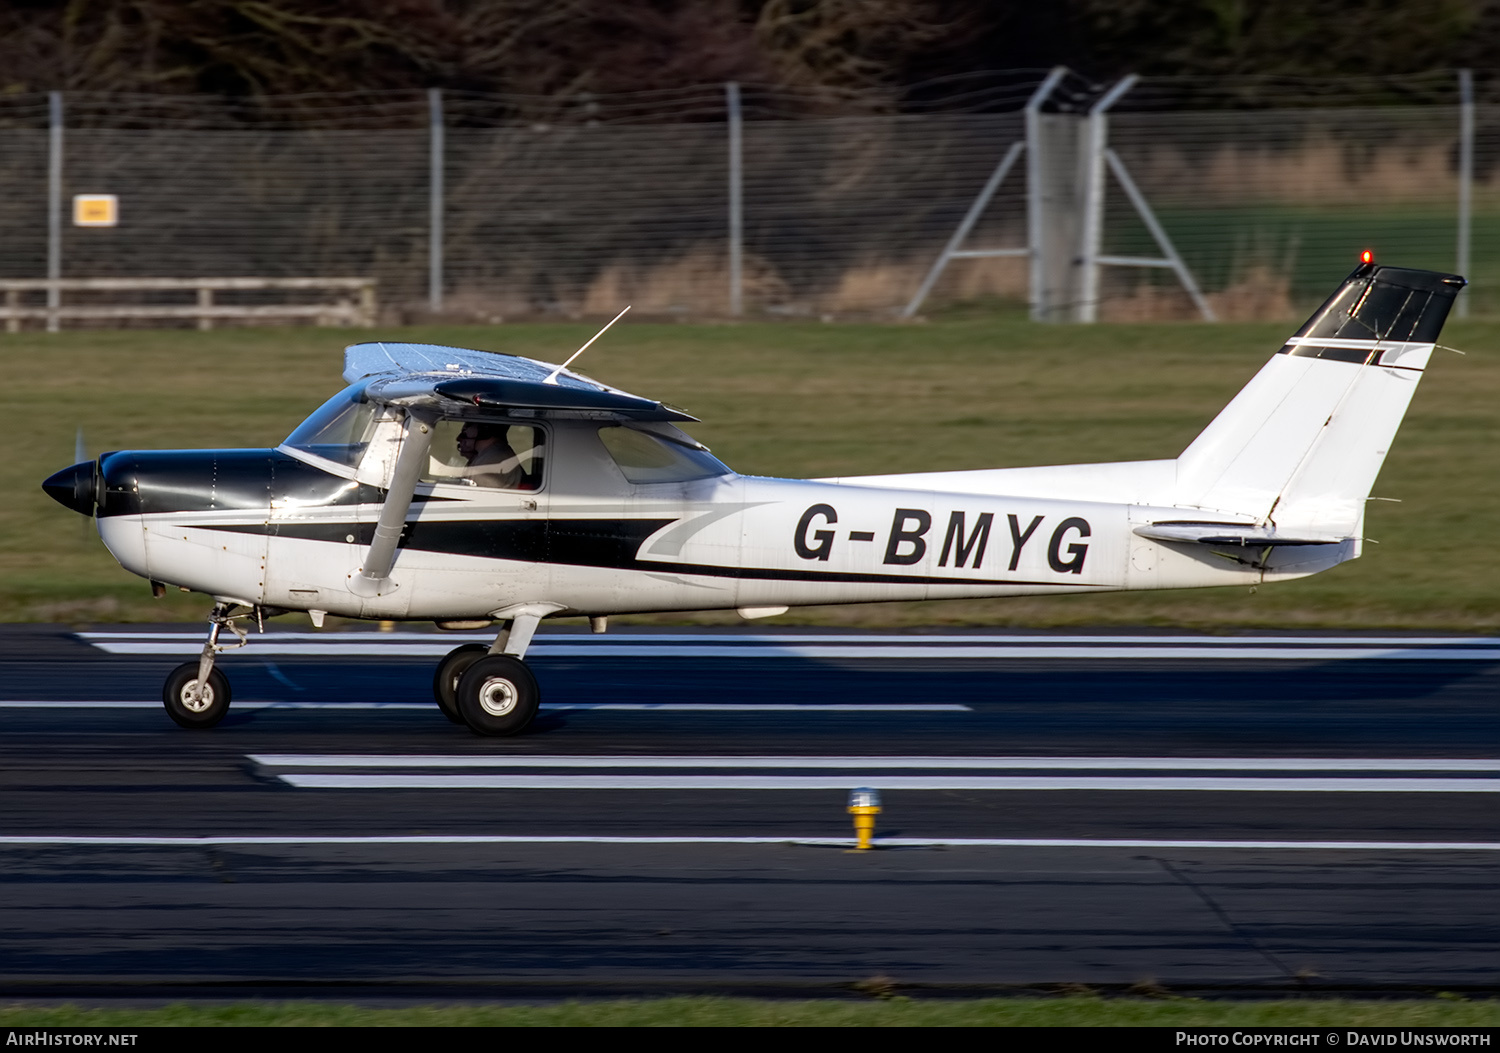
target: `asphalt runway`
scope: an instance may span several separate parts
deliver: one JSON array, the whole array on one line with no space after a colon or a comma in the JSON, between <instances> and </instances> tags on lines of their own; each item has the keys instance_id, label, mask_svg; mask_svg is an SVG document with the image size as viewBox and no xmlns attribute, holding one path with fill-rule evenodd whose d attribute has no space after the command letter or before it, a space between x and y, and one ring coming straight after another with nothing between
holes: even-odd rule
<instances>
[{"instance_id":1,"label":"asphalt runway","mask_svg":"<svg viewBox=\"0 0 1500 1053\"><path fill-rule=\"evenodd\" d=\"M230 717L210 732L178 730L159 707L161 679L199 645L178 626L95 632L17 626L0 632L0 992L22 997L245 993L502 997L598 991L849 991L866 984L959 992L1072 983L1111 989L1153 983L1184 991L1496 989L1500 944L1500 641L1367 635L1198 637L1175 634L858 634L763 630L540 635L531 656L546 708L525 736L483 740L447 722L429 700L435 656L465 639L448 633L270 634L222 660L236 693ZM884 794L875 852L852 853L847 791L868 784Z\"/></svg>"}]
</instances>

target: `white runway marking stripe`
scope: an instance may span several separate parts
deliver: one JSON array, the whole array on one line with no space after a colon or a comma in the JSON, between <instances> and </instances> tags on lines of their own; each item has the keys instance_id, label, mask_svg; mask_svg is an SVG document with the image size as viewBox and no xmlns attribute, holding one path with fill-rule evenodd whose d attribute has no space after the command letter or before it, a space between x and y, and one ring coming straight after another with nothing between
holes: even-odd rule
<instances>
[{"instance_id":1,"label":"white runway marking stripe","mask_svg":"<svg viewBox=\"0 0 1500 1053\"><path fill-rule=\"evenodd\" d=\"M0 835L0 847L70 846L75 847L173 847L367 845L381 846L424 845L545 845L568 844L612 845L765 845L853 847L854 839L782 836L459 835L239 835L203 836L31 835ZM1500 852L1500 842L1460 842L1309 840L1300 841L1240 840L1011 838L875 837L876 847L1094 848L1180 850L1267 850Z\"/></svg>"},{"instance_id":2,"label":"white runway marking stripe","mask_svg":"<svg viewBox=\"0 0 1500 1053\"><path fill-rule=\"evenodd\" d=\"M847 790L870 783L882 790L1034 790L1264 792L1500 793L1500 779L1455 779L1283 778L1048 776L843 776L617 775L365 774L286 772L277 777L293 786L312 789L530 789L645 790L678 789L713 790Z\"/></svg>"},{"instance_id":3,"label":"white runway marking stripe","mask_svg":"<svg viewBox=\"0 0 1500 1053\"><path fill-rule=\"evenodd\" d=\"M972 712L972 707L954 703L553 703L542 703L539 709L558 711L581 710L657 711L723 712L853 712L866 713L899 712Z\"/></svg>"},{"instance_id":4,"label":"white runway marking stripe","mask_svg":"<svg viewBox=\"0 0 1500 1053\"><path fill-rule=\"evenodd\" d=\"M1063 769L1068 770L1283 771L1500 772L1500 760L1483 758L1304 758L929 756L788 756L512 755L471 755L255 754L247 758L263 767L334 768L672 768L926 770L958 769L975 770Z\"/></svg>"},{"instance_id":5,"label":"white runway marking stripe","mask_svg":"<svg viewBox=\"0 0 1500 1053\"><path fill-rule=\"evenodd\" d=\"M792 713L810 712L831 713L942 713L973 712L972 707L954 703L677 703L540 703L540 711L702 712L707 713L767 712ZM232 703L231 712L267 710L385 710L436 711L435 703L366 702L244 701ZM161 703L152 701L31 700L27 701L0 701L0 709L162 709Z\"/></svg>"},{"instance_id":6,"label":"white runway marking stripe","mask_svg":"<svg viewBox=\"0 0 1500 1053\"><path fill-rule=\"evenodd\" d=\"M1437 637L1241 637L1137 636L1099 637L1082 636L860 635L625 634L607 639L583 635L539 635L527 655L540 658L732 658L871 659L1235 660L1324 661L1362 659L1500 661L1500 640L1493 638ZM252 637L253 654L283 657L439 657L461 642L491 642L489 634L347 633L274 633ZM77 633L78 638L111 654L192 656L202 647L197 633Z\"/></svg>"},{"instance_id":7,"label":"white runway marking stripe","mask_svg":"<svg viewBox=\"0 0 1500 1053\"><path fill-rule=\"evenodd\" d=\"M1104 642L1127 644L1188 644L1229 646L1255 644L1291 645L1296 644L1399 646L1481 645L1500 648L1500 637L1440 636L1332 636L1310 635L1274 636L1237 636L1102 634L1080 635L1048 634L1014 634L782 633L621 633L603 636L593 634L543 632L534 639L536 644L594 641L600 644L632 643L643 644L699 643L760 645L784 643L892 643L959 644L981 642L1088 644ZM441 643L492 642L493 632L456 632L452 633L349 631L307 632L273 631L263 635L252 634L253 641L279 639L291 642L376 642L380 641ZM121 631L99 631L73 634L87 643L100 640L193 641L201 648L201 632Z\"/></svg>"},{"instance_id":8,"label":"white runway marking stripe","mask_svg":"<svg viewBox=\"0 0 1500 1053\"><path fill-rule=\"evenodd\" d=\"M366 702L332 703L268 701L237 701L232 704L231 712L273 709L302 710L345 710L358 711L381 710L435 710L435 703ZM0 702L0 709L131 709L160 710L164 707L160 701L146 701L28 700L24 701L6 700Z\"/></svg>"},{"instance_id":9,"label":"white runway marking stripe","mask_svg":"<svg viewBox=\"0 0 1500 1053\"><path fill-rule=\"evenodd\" d=\"M1500 793L1500 778L1453 777L1454 773L1500 774L1500 761L1484 758L1387 758L1002 757L942 756L841 757L833 756L459 755L255 754L246 758L292 786L308 789L365 789L790 790L847 790L864 783L885 790L1289 792L1294 793ZM990 774L999 771L1050 770L1067 774Z\"/></svg>"},{"instance_id":10,"label":"white runway marking stripe","mask_svg":"<svg viewBox=\"0 0 1500 1053\"><path fill-rule=\"evenodd\" d=\"M1392 648L1283 647L1117 646L899 646L776 645L756 647L734 647L703 645L537 645L528 649L527 659L548 658L826 659L967 660L1243 660L1276 661L1417 660L1500 661L1500 649L1486 648L1447 649L1430 647ZM446 645L406 644L312 644L267 642L254 644L257 654L277 657L440 658L451 648ZM96 645L112 654L190 657L200 651L200 645L113 642Z\"/></svg>"}]
</instances>

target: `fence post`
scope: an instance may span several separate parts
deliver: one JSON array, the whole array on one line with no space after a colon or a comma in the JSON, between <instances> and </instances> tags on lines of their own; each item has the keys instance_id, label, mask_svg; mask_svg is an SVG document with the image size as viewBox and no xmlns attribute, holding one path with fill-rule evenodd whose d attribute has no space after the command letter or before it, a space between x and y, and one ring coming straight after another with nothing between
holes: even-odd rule
<instances>
[{"instance_id":1,"label":"fence post","mask_svg":"<svg viewBox=\"0 0 1500 1053\"><path fill-rule=\"evenodd\" d=\"M1457 273L1469 278L1471 235L1471 208L1474 150L1474 115L1473 78L1471 69L1462 69L1458 71L1460 91L1460 130L1458 223L1457 238ZM1463 318L1469 316L1469 296L1460 296L1456 305L1456 316Z\"/></svg>"},{"instance_id":2,"label":"fence post","mask_svg":"<svg viewBox=\"0 0 1500 1053\"><path fill-rule=\"evenodd\" d=\"M730 81L725 84L729 145L728 161L729 229L729 313L736 318L742 314L742 235L742 119L739 83Z\"/></svg>"},{"instance_id":3,"label":"fence post","mask_svg":"<svg viewBox=\"0 0 1500 1053\"><path fill-rule=\"evenodd\" d=\"M1163 253L1162 260L1121 257L1101 257L1100 262L1121 264L1129 266L1166 266L1174 271L1185 291L1198 309L1204 320L1210 322L1218 321L1216 315L1145 198L1117 154L1107 146L1104 151L1105 160L1139 216Z\"/></svg>"},{"instance_id":4,"label":"fence post","mask_svg":"<svg viewBox=\"0 0 1500 1053\"><path fill-rule=\"evenodd\" d=\"M375 326L377 318L376 291L373 280L361 284L359 290L359 317L358 324L366 328L371 328Z\"/></svg>"},{"instance_id":5,"label":"fence post","mask_svg":"<svg viewBox=\"0 0 1500 1053\"><path fill-rule=\"evenodd\" d=\"M952 259L968 257L1025 256L1030 252L1026 249L979 250L974 252L964 252L960 248L1025 147L1024 140L1013 143L992 172L988 180L974 200L953 234L927 273L917 291L900 313L902 319L911 319L930 293L937 280Z\"/></svg>"},{"instance_id":6,"label":"fence post","mask_svg":"<svg viewBox=\"0 0 1500 1053\"><path fill-rule=\"evenodd\" d=\"M63 120L62 92L52 90L48 93L49 101L48 227L47 252L47 276L49 283L46 292L47 319L46 328L48 332L58 332L60 327L59 311L60 301L62 206Z\"/></svg>"},{"instance_id":7,"label":"fence post","mask_svg":"<svg viewBox=\"0 0 1500 1053\"><path fill-rule=\"evenodd\" d=\"M1083 162L1085 169L1080 261L1082 270L1078 284L1078 299L1074 311L1075 320L1084 323L1097 322L1100 291L1100 257L1102 241L1105 182L1105 150L1107 146L1107 112L1139 79L1136 74L1130 74L1114 85L1090 110L1084 125L1085 144Z\"/></svg>"},{"instance_id":8,"label":"fence post","mask_svg":"<svg viewBox=\"0 0 1500 1053\"><path fill-rule=\"evenodd\" d=\"M444 117L441 88L428 89L430 145L429 256L428 294L429 308L434 314L443 310L444 261Z\"/></svg>"},{"instance_id":9,"label":"fence post","mask_svg":"<svg viewBox=\"0 0 1500 1053\"><path fill-rule=\"evenodd\" d=\"M1030 316L1032 320L1047 320L1046 275L1049 261L1044 250L1046 214L1044 206L1048 176L1044 166L1045 153L1041 145L1042 131L1041 106L1068 72L1066 67L1059 66L1053 68L1025 106L1025 123L1027 166L1027 239L1029 254Z\"/></svg>"}]
</instances>

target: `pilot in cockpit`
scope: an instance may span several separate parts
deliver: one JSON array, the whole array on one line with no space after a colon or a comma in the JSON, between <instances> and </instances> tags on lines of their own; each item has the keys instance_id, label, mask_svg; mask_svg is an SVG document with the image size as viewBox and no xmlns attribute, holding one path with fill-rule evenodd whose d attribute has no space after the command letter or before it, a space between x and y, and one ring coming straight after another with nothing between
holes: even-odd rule
<instances>
[{"instance_id":1,"label":"pilot in cockpit","mask_svg":"<svg viewBox=\"0 0 1500 1053\"><path fill-rule=\"evenodd\" d=\"M502 489L516 489L525 487L525 476L519 458L506 439L507 428L503 425L470 422L465 424L459 432L456 442L457 451L470 469L465 475L474 485ZM489 471L473 471L475 468L491 468Z\"/></svg>"}]
</instances>

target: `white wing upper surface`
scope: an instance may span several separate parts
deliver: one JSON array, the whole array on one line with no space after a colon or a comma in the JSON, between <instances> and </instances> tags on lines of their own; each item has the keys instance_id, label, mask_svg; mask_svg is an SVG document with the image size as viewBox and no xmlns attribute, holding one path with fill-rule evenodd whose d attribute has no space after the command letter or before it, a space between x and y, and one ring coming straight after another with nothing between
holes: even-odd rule
<instances>
[{"instance_id":1,"label":"white wing upper surface","mask_svg":"<svg viewBox=\"0 0 1500 1053\"><path fill-rule=\"evenodd\" d=\"M348 384L375 375L446 374L457 376L478 375L541 383L560 367L554 364L502 353L440 345L397 342L368 342L348 346L345 350L344 379ZM555 382L562 386L614 392L618 390L570 372L561 372Z\"/></svg>"},{"instance_id":2,"label":"white wing upper surface","mask_svg":"<svg viewBox=\"0 0 1500 1053\"><path fill-rule=\"evenodd\" d=\"M645 420L696 420L692 416L560 368L554 364L507 354L439 345L392 342L369 342L346 347L344 377L349 384L368 379L367 395L380 401L410 404L461 402L489 408L533 408L543 412L604 412Z\"/></svg>"}]
</instances>

